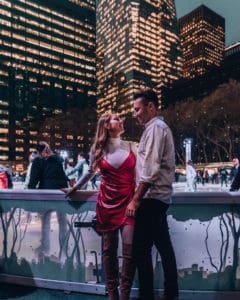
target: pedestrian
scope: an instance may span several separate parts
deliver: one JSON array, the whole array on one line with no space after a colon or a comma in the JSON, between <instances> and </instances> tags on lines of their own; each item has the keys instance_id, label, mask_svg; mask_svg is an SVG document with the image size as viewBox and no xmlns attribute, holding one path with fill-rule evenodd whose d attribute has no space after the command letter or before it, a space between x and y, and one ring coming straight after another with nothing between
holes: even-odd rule
<instances>
[{"instance_id":1,"label":"pedestrian","mask_svg":"<svg viewBox=\"0 0 240 300\"><path fill-rule=\"evenodd\" d=\"M68 178L70 188L71 187L75 185L73 184L75 184L77 180L75 175L75 171L74 173L72 173L73 167L68 158L65 158L64 161L64 169L65 173Z\"/></svg>"},{"instance_id":2,"label":"pedestrian","mask_svg":"<svg viewBox=\"0 0 240 300\"><path fill-rule=\"evenodd\" d=\"M190 159L187 163L186 168L186 173L187 187L188 191L195 192L196 190L196 176L197 174L192 161Z\"/></svg>"},{"instance_id":3,"label":"pedestrian","mask_svg":"<svg viewBox=\"0 0 240 300\"><path fill-rule=\"evenodd\" d=\"M232 183L235 177L236 177L239 166L239 159L237 158L233 158L232 163L233 161L233 167L231 169L230 176L230 180Z\"/></svg>"},{"instance_id":4,"label":"pedestrian","mask_svg":"<svg viewBox=\"0 0 240 300\"><path fill-rule=\"evenodd\" d=\"M8 189L8 180L7 171L6 167L0 164L0 189Z\"/></svg>"},{"instance_id":5,"label":"pedestrian","mask_svg":"<svg viewBox=\"0 0 240 300\"><path fill-rule=\"evenodd\" d=\"M29 189L33 189L37 188L42 189L59 189L63 188L68 187L68 180L63 168L63 160L60 155L54 154L49 145L46 142L42 141L36 147L39 156L34 159L31 167L30 178L28 186Z\"/></svg>"},{"instance_id":6,"label":"pedestrian","mask_svg":"<svg viewBox=\"0 0 240 300\"><path fill-rule=\"evenodd\" d=\"M138 176L137 181L138 185L132 200L128 206L126 212L128 216L135 217L135 226L133 244L133 255L135 259L138 272L140 300L154 300L153 271L151 251L154 243L161 256L164 275L165 279L164 284L164 294L159 298L163 300L174 300L178 299L178 291L177 272L175 256L168 229L167 218L166 212L169 206L173 189L172 184L174 179L175 163L175 154L172 134L170 129L158 114L158 98L154 91L149 89L145 90L141 90L134 95L134 113L140 124L144 125L145 129L142 135L138 149L137 158L137 172Z\"/></svg>"},{"instance_id":7,"label":"pedestrian","mask_svg":"<svg viewBox=\"0 0 240 300\"><path fill-rule=\"evenodd\" d=\"M235 176L232 182L230 189L230 191L235 191L239 190L240 186L240 166L238 163L237 173L236 171ZM237 161L236 162L237 164Z\"/></svg>"},{"instance_id":8,"label":"pedestrian","mask_svg":"<svg viewBox=\"0 0 240 300\"><path fill-rule=\"evenodd\" d=\"M37 151L32 151L34 152L31 152L28 158L29 162L27 169L25 180L24 185L24 189L27 189L28 187L29 182L30 180L30 176L32 164L33 160L38 156Z\"/></svg>"},{"instance_id":9,"label":"pedestrian","mask_svg":"<svg viewBox=\"0 0 240 300\"><path fill-rule=\"evenodd\" d=\"M205 173L205 182L208 183L209 181L209 172L206 168Z\"/></svg>"},{"instance_id":10,"label":"pedestrian","mask_svg":"<svg viewBox=\"0 0 240 300\"><path fill-rule=\"evenodd\" d=\"M13 187L13 176L12 167L11 169L10 165L6 165L5 167L6 169L6 173L8 180L8 189L12 189Z\"/></svg>"},{"instance_id":11,"label":"pedestrian","mask_svg":"<svg viewBox=\"0 0 240 300\"><path fill-rule=\"evenodd\" d=\"M77 163L76 164L71 170L67 172L67 175L68 177L74 175L76 176L76 179L77 181L81 179L81 177L85 175L88 171L89 167L87 162L86 155L84 152L80 152L78 155ZM87 188L87 184L85 184L85 185L81 187L81 189L86 190Z\"/></svg>"},{"instance_id":12,"label":"pedestrian","mask_svg":"<svg viewBox=\"0 0 240 300\"><path fill-rule=\"evenodd\" d=\"M121 140L121 136L124 131L123 123L117 114L111 113L107 113L100 117L97 127L95 140L90 153L90 161L88 173L77 182L73 188L65 189L66 197L70 195L93 177L96 172L100 171L101 175L101 182L96 209L97 221L97 231L103 234L103 263L106 276L106 286L109 299L114 300L119 299L118 290L118 279L119 273L117 252L119 231L122 237L122 262L120 292L120 300L127 300L131 290L135 269L132 257L132 241L134 225L134 219L127 217L125 213L127 206L131 200L135 189L135 148L133 143Z\"/></svg>"},{"instance_id":13,"label":"pedestrian","mask_svg":"<svg viewBox=\"0 0 240 300\"><path fill-rule=\"evenodd\" d=\"M49 145L45 141L41 141L36 145L37 154L32 163L29 182L28 187L30 189L59 189L68 187L68 179L64 171L63 166L63 159L60 155L53 153ZM40 246L35 250L41 258L42 255L47 255L50 249L50 232L51 214L53 211L45 206L39 214L41 221L41 230L42 234ZM58 221L59 227L59 247L61 251L66 253L67 226L67 222L66 213L59 211L56 208L56 213Z\"/></svg>"},{"instance_id":14,"label":"pedestrian","mask_svg":"<svg viewBox=\"0 0 240 300\"><path fill-rule=\"evenodd\" d=\"M221 190L223 187L223 185L224 183L227 188L227 175L228 175L226 170L224 167L220 169L220 174L221 186Z\"/></svg>"},{"instance_id":15,"label":"pedestrian","mask_svg":"<svg viewBox=\"0 0 240 300\"><path fill-rule=\"evenodd\" d=\"M205 167L201 172L202 172L202 177L201 175L202 181L202 185L204 186L206 182L207 178L207 175Z\"/></svg>"},{"instance_id":16,"label":"pedestrian","mask_svg":"<svg viewBox=\"0 0 240 300\"><path fill-rule=\"evenodd\" d=\"M201 183L202 181L202 171L201 170L197 170L197 183Z\"/></svg>"}]
</instances>

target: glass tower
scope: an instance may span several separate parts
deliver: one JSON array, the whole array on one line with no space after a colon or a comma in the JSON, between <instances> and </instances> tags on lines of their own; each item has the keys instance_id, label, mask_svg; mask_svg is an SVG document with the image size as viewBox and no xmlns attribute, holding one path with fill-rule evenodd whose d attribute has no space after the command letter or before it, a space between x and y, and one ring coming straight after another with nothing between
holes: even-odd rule
<instances>
[{"instance_id":1,"label":"glass tower","mask_svg":"<svg viewBox=\"0 0 240 300\"><path fill-rule=\"evenodd\" d=\"M119 1L111 0L99 0L96 7L97 15L96 19L97 23L96 29L97 35L97 76L98 85L97 92L97 105L98 113L101 114L110 109L116 110L125 116L132 111L132 99L133 93L140 88L145 87L152 87L160 96L162 87L169 85L175 80L179 79L181 72L181 59L174 0L123 0Z\"/></svg>"},{"instance_id":2,"label":"glass tower","mask_svg":"<svg viewBox=\"0 0 240 300\"><path fill-rule=\"evenodd\" d=\"M27 158L29 150L33 150L37 140L40 126L47 117L51 117L65 111L70 107L84 107L89 100L94 102L96 94L96 86L95 82L96 70L95 54L96 56L95 37L96 20L95 15L95 0L50 0L46 1L36 0L0 0L0 122L0 160L21 161ZM58 148L63 136L55 134L53 149ZM68 134L70 140L73 138Z\"/></svg>"},{"instance_id":3,"label":"glass tower","mask_svg":"<svg viewBox=\"0 0 240 300\"><path fill-rule=\"evenodd\" d=\"M183 77L188 78L192 78L204 74L211 68L215 66L220 66L223 60L223 56L225 47L225 19L202 4L201 6L179 19L179 29L182 49L183 57Z\"/></svg>"}]
</instances>

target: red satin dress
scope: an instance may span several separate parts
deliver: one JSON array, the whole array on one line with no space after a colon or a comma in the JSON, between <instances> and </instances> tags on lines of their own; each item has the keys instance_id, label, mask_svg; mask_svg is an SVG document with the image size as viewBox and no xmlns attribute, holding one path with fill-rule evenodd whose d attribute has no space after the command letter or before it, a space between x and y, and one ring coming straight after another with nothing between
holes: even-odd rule
<instances>
[{"instance_id":1,"label":"red satin dress","mask_svg":"<svg viewBox=\"0 0 240 300\"><path fill-rule=\"evenodd\" d=\"M112 231L118 228L123 225L134 224L134 219L127 217L125 212L128 204L131 200L134 193L135 187L135 169L136 159L134 153L130 151L129 155L121 165L117 169L110 164L103 158L99 161L99 168L101 172L101 182L96 209L97 217L97 230L100 232L105 232Z\"/></svg>"}]
</instances>

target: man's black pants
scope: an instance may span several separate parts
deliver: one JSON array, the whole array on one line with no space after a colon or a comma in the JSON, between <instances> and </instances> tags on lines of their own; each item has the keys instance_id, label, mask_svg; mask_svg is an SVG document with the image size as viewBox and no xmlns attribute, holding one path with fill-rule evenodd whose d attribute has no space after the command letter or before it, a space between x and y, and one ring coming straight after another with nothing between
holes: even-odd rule
<instances>
[{"instance_id":1,"label":"man's black pants","mask_svg":"<svg viewBox=\"0 0 240 300\"><path fill-rule=\"evenodd\" d=\"M151 252L153 244L155 245L161 257L165 280L164 283L164 293L166 296L173 297L178 295L178 288L177 275L176 260L169 233L168 228L166 211L167 211L169 205L155 199L143 199L143 200L136 214L136 219L133 243L133 255L136 261L139 279L140 299L143 300L154 300L153 274L152 257Z\"/></svg>"}]
</instances>

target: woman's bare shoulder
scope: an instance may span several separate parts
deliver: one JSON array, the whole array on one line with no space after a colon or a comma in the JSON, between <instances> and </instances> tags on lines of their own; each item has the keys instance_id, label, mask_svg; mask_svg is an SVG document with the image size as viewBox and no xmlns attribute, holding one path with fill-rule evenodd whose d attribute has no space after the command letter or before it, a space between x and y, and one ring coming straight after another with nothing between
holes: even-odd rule
<instances>
[{"instance_id":1,"label":"woman's bare shoulder","mask_svg":"<svg viewBox=\"0 0 240 300\"><path fill-rule=\"evenodd\" d=\"M127 150L127 148L131 150L136 154L137 150L137 147L135 142L131 141L122 141L124 142L124 146Z\"/></svg>"}]
</instances>

